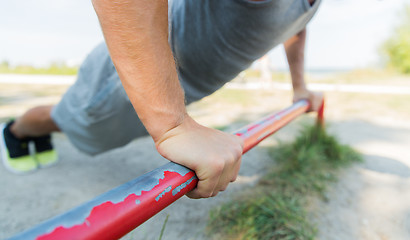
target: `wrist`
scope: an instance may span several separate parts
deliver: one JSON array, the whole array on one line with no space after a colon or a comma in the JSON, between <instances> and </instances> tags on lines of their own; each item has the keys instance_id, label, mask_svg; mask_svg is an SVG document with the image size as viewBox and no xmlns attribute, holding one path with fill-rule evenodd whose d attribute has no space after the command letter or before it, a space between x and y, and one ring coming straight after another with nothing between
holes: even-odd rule
<instances>
[{"instance_id":1,"label":"wrist","mask_svg":"<svg viewBox=\"0 0 410 240\"><path fill-rule=\"evenodd\" d=\"M168 116L164 115L161 117L156 118L156 120L144 121L148 124L144 124L148 132L152 138L155 143L156 144L161 141L167 134L167 133L172 132L173 129L180 127L183 123L187 121L186 117L189 117L186 112L182 113L174 114Z\"/></svg>"},{"instance_id":2,"label":"wrist","mask_svg":"<svg viewBox=\"0 0 410 240\"><path fill-rule=\"evenodd\" d=\"M192 130L194 127L200 125L194 121L187 113L180 117L179 122L175 122L173 126L163 130L159 135L155 136L151 135L154 141L157 148L157 150L160 144L168 139L181 133L181 132L188 131Z\"/></svg>"},{"instance_id":3,"label":"wrist","mask_svg":"<svg viewBox=\"0 0 410 240\"><path fill-rule=\"evenodd\" d=\"M299 70L300 71L291 71L292 87L294 91L306 91L307 89L307 88L304 77L303 71Z\"/></svg>"},{"instance_id":4,"label":"wrist","mask_svg":"<svg viewBox=\"0 0 410 240\"><path fill-rule=\"evenodd\" d=\"M293 89L294 94L300 93L304 93L309 91L306 86L305 84L302 85L294 86Z\"/></svg>"},{"instance_id":5,"label":"wrist","mask_svg":"<svg viewBox=\"0 0 410 240\"><path fill-rule=\"evenodd\" d=\"M311 92L305 87L299 87L301 88L294 89L293 94L293 102L295 102L303 99L308 100L309 100L311 96Z\"/></svg>"}]
</instances>

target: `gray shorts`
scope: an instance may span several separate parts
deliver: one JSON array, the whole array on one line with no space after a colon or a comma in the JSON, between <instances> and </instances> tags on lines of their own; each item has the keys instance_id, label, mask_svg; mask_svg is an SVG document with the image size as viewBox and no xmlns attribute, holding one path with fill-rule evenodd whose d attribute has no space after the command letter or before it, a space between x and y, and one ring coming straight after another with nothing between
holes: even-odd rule
<instances>
[{"instance_id":1,"label":"gray shorts","mask_svg":"<svg viewBox=\"0 0 410 240\"><path fill-rule=\"evenodd\" d=\"M316 1L313 6L309 5L308 0L270 0L255 2L244 0L173 0L170 4L170 44L177 63L179 79L185 92L186 102L190 103L211 94L244 70L274 47L302 30L313 16L320 4L320 0ZM52 111L52 118L75 146L83 152L94 155L115 148L122 146L134 139L148 134L134 110L123 88L110 57L106 46L103 42L91 52L80 68L77 81L67 92L59 103Z\"/></svg>"}]
</instances>

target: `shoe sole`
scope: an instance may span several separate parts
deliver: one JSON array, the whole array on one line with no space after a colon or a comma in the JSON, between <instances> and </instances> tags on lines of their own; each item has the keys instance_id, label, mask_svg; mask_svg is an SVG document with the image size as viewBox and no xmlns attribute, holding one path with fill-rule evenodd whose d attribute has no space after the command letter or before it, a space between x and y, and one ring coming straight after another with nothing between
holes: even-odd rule
<instances>
[{"instance_id":1,"label":"shoe sole","mask_svg":"<svg viewBox=\"0 0 410 240\"><path fill-rule=\"evenodd\" d=\"M36 159L39 164L39 167L42 168L47 168L52 166L58 163L58 158L57 153L53 148L52 150L48 150L43 152L37 153L36 154ZM52 158L54 158L51 160L43 160L41 159ZM51 155L53 156L50 156ZM44 163L45 162L47 163Z\"/></svg>"},{"instance_id":2,"label":"shoe sole","mask_svg":"<svg viewBox=\"0 0 410 240\"><path fill-rule=\"evenodd\" d=\"M8 153L6 150L2 150L5 149L7 149L4 138L4 130L6 126L6 123L2 123L1 125L0 123L0 149L2 149L1 154L1 157L3 165L5 166L7 170L15 174L19 174L21 175L31 173L37 170L38 170L38 166L34 169L26 171L19 171L10 166L7 160L9 158Z\"/></svg>"}]
</instances>

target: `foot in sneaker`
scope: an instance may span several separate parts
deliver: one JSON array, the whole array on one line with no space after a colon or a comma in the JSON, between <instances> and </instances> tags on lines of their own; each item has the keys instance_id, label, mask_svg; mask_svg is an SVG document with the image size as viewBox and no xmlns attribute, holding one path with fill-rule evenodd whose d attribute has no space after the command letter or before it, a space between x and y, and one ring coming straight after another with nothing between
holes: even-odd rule
<instances>
[{"instance_id":1,"label":"foot in sneaker","mask_svg":"<svg viewBox=\"0 0 410 240\"><path fill-rule=\"evenodd\" d=\"M41 137L32 138L33 142L34 140L35 148L36 152L35 157L41 167L46 167L55 164L57 161L57 154L52 145L51 141L51 137L49 134Z\"/></svg>"},{"instance_id":2,"label":"foot in sneaker","mask_svg":"<svg viewBox=\"0 0 410 240\"><path fill-rule=\"evenodd\" d=\"M19 139L14 136L10 131L10 127L13 122L9 122L8 124L0 124L0 145L2 162L8 170L14 173L27 173L35 170L38 168L38 164L34 156L30 151L33 147L33 143L28 138L24 139Z\"/></svg>"},{"instance_id":3,"label":"foot in sneaker","mask_svg":"<svg viewBox=\"0 0 410 240\"><path fill-rule=\"evenodd\" d=\"M52 145L51 141L51 137L49 134L41 137L32 137L21 139L16 138L10 130L10 126L13 124L13 120L7 124L0 125L0 145L2 162L8 170L14 173L27 173L36 170L40 167L47 167L57 162L57 154Z\"/></svg>"}]
</instances>

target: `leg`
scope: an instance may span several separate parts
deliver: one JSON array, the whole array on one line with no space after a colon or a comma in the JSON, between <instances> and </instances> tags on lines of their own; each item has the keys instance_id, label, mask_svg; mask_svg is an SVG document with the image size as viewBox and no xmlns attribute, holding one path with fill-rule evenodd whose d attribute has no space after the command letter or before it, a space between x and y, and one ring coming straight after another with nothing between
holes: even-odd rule
<instances>
[{"instance_id":1,"label":"leg","mask_svg":"<svg viewBox=\"0 0 410 240\"><path fill-rule=\"evenodd\" d=\"M86 154L93 155L99 154L106 151L123 146L136 138L147 134L146 130L139 119L128 98L117 74L108 52L107 46L103 42L92 51L80 67L77 80L73 86L67 91L59 103L51 109L51 117L60 130L64 133L75 147Z\"/></svg>"},{"instance_id":2,"label":"leg","mask_svg":"<svg viewBox=\"0 0 410 240\"><path fill-rule=\"evenodd\" d=\"M25 173L33 171L41 167L47 166L56 162L57 160L57 155L52 145L51 140L50 133L59 129L51 118L50 114L53 106L39 106L28 111L16 121L1 125L0 140L1 155L2 161L5 167L12 172L17 173Z\"/></svg>"},{"instance_id":3,"label":"leg","mask_svg":"<svg viewBox=\"0 0 410 240\"><path fill-rule=\"evenodd\" d=\"M19 118L10 126L10 130L17 138L38 137L50 134L52 132L61 130L58 127L54 122L51 117L51 111L54 106L39 106L29 110Z\"/></svg>"}]
</instances>

